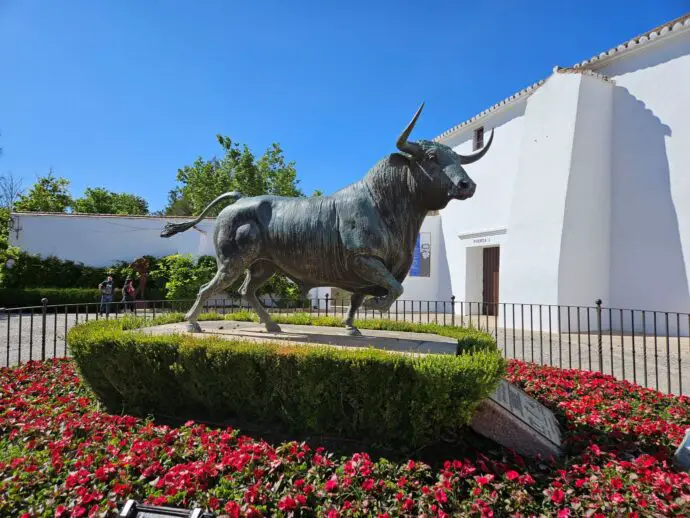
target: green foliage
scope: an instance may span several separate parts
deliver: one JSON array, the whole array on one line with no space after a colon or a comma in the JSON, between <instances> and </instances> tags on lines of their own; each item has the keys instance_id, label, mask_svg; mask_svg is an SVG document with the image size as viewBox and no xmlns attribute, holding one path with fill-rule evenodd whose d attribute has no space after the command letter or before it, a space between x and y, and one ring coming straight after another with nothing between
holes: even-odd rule
<instances>
[{"instance_id":1,"label":"green foliage","mask_svg":"<svg viewBox=\"0 0 690 518\"><path fill-rule=\"evenodd\" d=\"M163 287L168 299L180 299L195 298L202 284L209 282L216 272L216 266L215 259L209 256L202 257L195 263L190 255L176 254L159 259L157 268L151 271L149 277Z\"/></svg>"},{"instance_id":2,"label":"green foliage","mask_svg":"<svg viewBox=\"0 0 690 518\"><path fill-rule=\"evenodd\" d=\"M224 192L235 190L240 192L245 196L254 196L268 194L287 196L304 196L297 186L296 170L293 162L286 163L282 150L278 144L272 144L258 160L246 145L241 145L226 136L216 135L225 155L220 159L214 157L207 161L200 157L190 166L186 166L178 170L177 181L181 184L170 192L168 204L165 213L169 215L190 215L200 213L211 201ZM213 209L210 215L217 215L223 207L222 203Z\"/></svg>"},{"instance_id":3,"label":"green foliage","mask_svg":"<svg viewBox=\"0 0 690 518\"><path fill-rule=\"evenodd\" d=\"M47 176L39 177L38 180L26 194L20 195L14 207L15 210L29 212L43 212L64 213L72 205L72 199L69 190L69 180L61 177L54 177L52 169Z\"/></svg>"},{"instance_id":4,"label":"green foliage","mask_svg":"<svg viewBox=\"0 0 690 518\"><path fill-rule=\"evenodd\" d=\"M133 194L123 193L117 193L98 187L96 188L87 188L84 193L83 197L74 200L72 207L75 212L81 213L104 214L141 215L145 215L149 213L147 201L141 197Z\"/></svg>"},{"instance_id":5,"label":"green foliage","mask_svg":"<svg viewBox=\"0 0 690 518\"><path fill-rule=\"evenodd\" d=\"M319 347L233 341L214 337L200 338L184 335L153 336L135 331L144 321L123 321L85 323L70 330L68 337L71 352L84 379L110 411L146 415L150 413L190 418L220 420L235 417L252 421L280 424L293 432L351 437L381 445L414 448L437 441L448 431L454 431L468 423L477 404L494 390L505 371L505 363L496 347L478 347L471 352L459 355L426 355L418 357L372 349L348 350L324 346Z\"/></svg>"},{"instance_id":6,"label":"green foliage","mask_svg":"<svg viewBox=\"0 0 690 518\"><path fill-rule=\"evenodd\" d=\"M64 288L89 288L96 289L98 284L105 279L106 274L105 269L85 266L68 260L63 260L53 257L44 258L21 251L17 251L10 256L15 260L12 268L8 268L6 264L2 264L3 274L3 287L10 288L30 288L41 287Z\"/></svg>"},{"instance_id":7,"label":"green foliage","mask_svg":"<svg viewBox=\"0 0 690 518\"><path fill-rule=\"evenodd\" d=\"M91 267L68 260L62 260L53 256L45 258L20 251L16 248L9 247L0 266L2 285L11 294L4 298L8 306L16 306L20 304L9 304L14 296L17 301L36 300L37 292L51 291L50 304L68 303L59 301L90 302L98 298L98 286L108 275L112 275L116 286L122 287L126 278L133 278L137 282L138 274L125 262L119 262L107 268ZM165 292L154 282L149 282L146 289L145 298L152 300L165 298ZM148 257L151 270L157 269L157 259ZM8 268L6 264L7 257L14 259L13 268ZM76 290L84 295L73 295L71 290ZM22 290L27 291L25 295L20 294ZM64 291L64 295L60 295L59 291Z\"/></svg>"}]
</instances>

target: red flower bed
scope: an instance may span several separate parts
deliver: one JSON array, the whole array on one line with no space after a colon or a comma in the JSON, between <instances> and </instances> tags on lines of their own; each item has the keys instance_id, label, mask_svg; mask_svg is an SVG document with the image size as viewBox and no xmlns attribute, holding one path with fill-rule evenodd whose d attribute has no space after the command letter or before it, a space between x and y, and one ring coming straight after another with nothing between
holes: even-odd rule
<instances>
[{"instance_id":1,"label":"red flower bed","mask_svg":"<svg viewBox=\"0 0 690 518\"><path fill-rule=\"evenodd\" d=\"M228 516L422 516L515 516L546 515L569 516L665 516L690 514L690 475L671 468L671 457L690 422L690 400L686 397L667 396L597 374L547 368L516 362L510 364L509 378L556 411L565 429L567 455L558 461L531 461L499 448L474 451L468 447L460 458L450 459L435 469L415 459L407 462L374 461L364 452L339 460L322 449L295 442L274 446L242 435L232 429L212 429L192 422L176 429L129 417L102 413L68 361L62 360L0 370L0 516L108 516L127 498L188 508L198 505Z\"/></svg>"}]
</instances>

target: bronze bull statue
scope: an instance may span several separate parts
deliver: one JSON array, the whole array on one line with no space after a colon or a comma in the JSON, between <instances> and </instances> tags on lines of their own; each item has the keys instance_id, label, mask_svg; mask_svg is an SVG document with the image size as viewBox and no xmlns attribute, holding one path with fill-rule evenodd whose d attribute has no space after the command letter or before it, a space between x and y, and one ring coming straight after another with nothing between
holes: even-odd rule
<instances>
[{"instance_id":1,"label":"bronze bull statue","mask_svg":"<svg viewBox=\"0 0 690 518\"><path fill-rule=\"evenodd\" d=\"M279 328L256 297L256 290L276 272L281 272L305 290L320 286L336 287L352 293L348 315L344 322L351 335L360 334L353 324L355 314L367 295L374 296L363 303L366 307L385 312L403 292L402 284L412 264L414 247L423 221L428 212L444 208L453 199L464 200L474 196L476 185L462 167L480 159L491 147L493 132L484 148L469 156L458 155L449 147L433 141L409 142L408 138L423 108L423 103L396 142L401 153L394 153L382 159L360 180L329 196L307 197L260 196L244 198L237 192L224 193L209 204L195 220L177 224L168 223L160 236L167 237L194 227L212 206L224 200L237 201L222 210L216 220L213 234L218 268L213 279L201 287L194 305L185 316L190 330L199 331L198 316L208 298L225 291L245 269L246 275L241 291L269 332L280 332Z\"/></svg>"}]
</instances>

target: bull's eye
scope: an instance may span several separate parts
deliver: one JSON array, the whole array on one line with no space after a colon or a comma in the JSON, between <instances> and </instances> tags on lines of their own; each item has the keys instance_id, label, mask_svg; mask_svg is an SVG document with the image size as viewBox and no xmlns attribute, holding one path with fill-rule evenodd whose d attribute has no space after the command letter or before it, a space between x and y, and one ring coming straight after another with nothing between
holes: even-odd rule
<instances>
[{"instance_id":1,"label":"bull's eye","mask_svg":"<svg viewBox=\"0 0 690 518\"><path fill-rule=\"evenodd\" d=\"M437 154L435 150L429 150L427 153L427 158L430 160L434 160L434 162L437 158Z\"/></svg>"}]
</instances>

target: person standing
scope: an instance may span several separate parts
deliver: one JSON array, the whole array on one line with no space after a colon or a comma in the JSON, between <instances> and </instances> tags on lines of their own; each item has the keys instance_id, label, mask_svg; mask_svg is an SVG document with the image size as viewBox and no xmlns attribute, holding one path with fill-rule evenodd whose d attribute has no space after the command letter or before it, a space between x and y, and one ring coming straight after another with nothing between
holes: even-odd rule
<instances>
[{"instance_id":1,"label":"person standing","mask_svg":"<svg viewBox=\"0 0 690 518\"><path fill-rule=\"evenodd\" d=\"M122 289L122 299L123 311L126 311L129 306L130 311L134 312L134 306L133 302L134 300L135 290L132 279L127 278L125 284Z\"/></svg>"},{"instance_id":2,"label":"person standing","mask_svg":"<svg viewBox=\"0 0 690 518\"><path fill-rule=\"evenodd\" d=\"M101 283L100 283L98 287L100 291L101 295L101 299L99 311L101 315L105 312L105 313L109 314L110 310L110 304L112 303L114 291L114 284L112 276L108 275L107 279Z\"/></svg>"}]
</instances>

